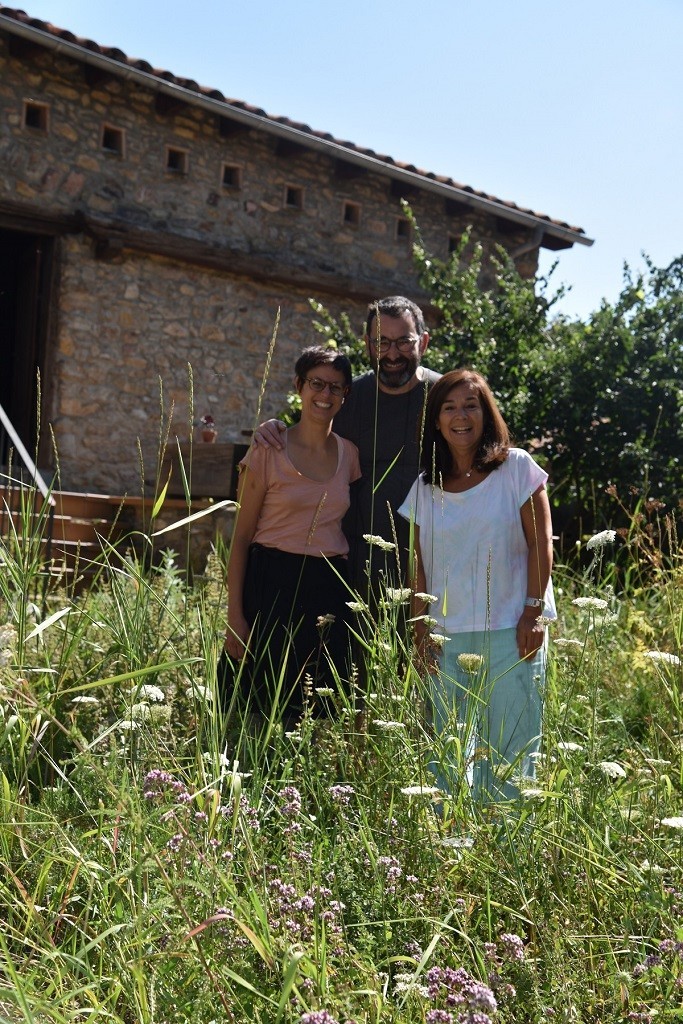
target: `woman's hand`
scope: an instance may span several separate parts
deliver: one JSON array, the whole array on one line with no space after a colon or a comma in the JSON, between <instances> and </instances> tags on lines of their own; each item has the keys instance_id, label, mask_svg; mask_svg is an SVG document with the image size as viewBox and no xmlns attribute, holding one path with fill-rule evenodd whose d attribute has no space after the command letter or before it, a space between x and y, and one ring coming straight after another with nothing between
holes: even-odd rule
<instances>
[{"instance_id":1,"label":"woman's hand","mask_svg":"<svg viewBox=\"0 0 683 1024\"><path fill-rule=\"evenodd\" d=\"M544 643L545 635L545 630L541 621L542 607L525 607L517 625L516 632L517 642L520 659L524 659L534 655Z\"/></svg>"},{"instance_id":2,"label":"woman's hand","mask_svg":"<svg viewBox=\"0 0 683 1024\"><path fill-rule=\"evenodd\" d=\"M257 427L253 435L253 442L261 447L266 449L271 447L277 450L281 450L283 446L280 436L287 428L285 424L281 421L276 419L269 419Z\"/></svg>"},{"instance_id":3,"label":"woman's hand","mask_svg":"<svg viewBox=\"0 0 683 1024\"><path fill-rule=\"evenodd\" d=\"M241 659L246 651L250 631L250 627L243 615L229 615L225 636L224 648L226 652L233 660L237 660Z\"/></svg>"}]
</instances>

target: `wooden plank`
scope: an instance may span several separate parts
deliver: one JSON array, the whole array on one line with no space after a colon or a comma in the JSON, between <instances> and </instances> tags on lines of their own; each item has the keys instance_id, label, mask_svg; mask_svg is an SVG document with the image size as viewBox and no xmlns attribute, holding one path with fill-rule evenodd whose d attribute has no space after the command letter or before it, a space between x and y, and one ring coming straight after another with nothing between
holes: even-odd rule
<instances>
[{"instance_id":1,"label":"wooden plank","mask_svg":"<svg viewBox=\"0 0 683 1024\"><path fill-rule=\"evenodd\" d=\"M227 442L205 443L201 442L194 443L184 442L180 444L180 456L177 447L168 447L162 464L161 477L162 484L167 480L170 472L171 477L167 493L170 497L182 497L184 493L183 488L183 476L179 464L181 460L190 485L192 499L207 497L218 499L229 498L236 499L237 476L236 465L246 452L248 446L244 444Z\"/></svg>"}]
</instances>

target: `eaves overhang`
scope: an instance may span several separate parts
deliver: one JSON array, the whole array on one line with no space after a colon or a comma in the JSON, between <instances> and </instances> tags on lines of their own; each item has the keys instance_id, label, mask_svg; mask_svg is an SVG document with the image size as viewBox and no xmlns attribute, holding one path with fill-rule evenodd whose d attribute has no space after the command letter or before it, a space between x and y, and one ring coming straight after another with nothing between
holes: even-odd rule
<instances>
[{"instance_id":1,"label":"eaves overhang","mask_svg":"<svg viewBox=\"0 0 683 1024\"><path fill-rule=\"evenodd\" d=\"M478 212L489 214L528 228L540 235L540 246L555 250L578 244L590 246L594 242L582 230L493 197L487 196L432 173L419 171L360 149L354 145L298 127L284 119L277 119L251 109L238 102L228 100L216 90L204 90L195 83L181 84L170 71L160 73L137 66L146 62L134 62L118 50L115 57L104 54L95 42L87 45L63 37L72 33L57 33L5 14L0 10L0 30L114 76L130 81L155 93L195 107L309 150L315 151L417 189L435 194Z\"/></svg>"}]
</instances>

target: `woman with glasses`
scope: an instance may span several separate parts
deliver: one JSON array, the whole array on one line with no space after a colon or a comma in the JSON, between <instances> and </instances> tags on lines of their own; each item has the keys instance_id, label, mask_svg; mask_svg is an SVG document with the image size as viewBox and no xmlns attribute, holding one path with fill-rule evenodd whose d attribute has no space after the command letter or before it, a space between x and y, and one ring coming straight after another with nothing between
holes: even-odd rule
<instances>
[{"instance_id":1,"label":"woman with glasses","mask_svg":"<svg viewBox=\"0 0 683 1024\"><path fill-rule=\"evenodd\" d=\"M304 350L295 364L295 386L301 398L301 419L284 433L281 450L253 445L240 464L239 509L233 533L228 569L228 619L225 644L229 672L222 673L228 687L230 678L239 680L238 690L249 699L251 710L267 716L282 711L286 723L298 719L308 698L316 715L325 705L315 691L349 678L346 567L348 545L340 524L349 504L349 485L361 476L356 446L332 432L332 421L344 403L353 381L349 360L332 349L313 347Z\"/></svg>"}]
</instances>

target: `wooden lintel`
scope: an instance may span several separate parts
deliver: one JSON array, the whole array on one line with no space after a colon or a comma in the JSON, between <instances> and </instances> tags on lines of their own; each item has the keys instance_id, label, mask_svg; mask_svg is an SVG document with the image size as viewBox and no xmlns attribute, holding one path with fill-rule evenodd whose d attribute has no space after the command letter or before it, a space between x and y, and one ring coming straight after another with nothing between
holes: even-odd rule
<instances>
[{"instance_id":1,"label":"wooden lintel","mask_svg":"<svg viewBox=\"0 0 683 1024\"><path fill-rule=\"evenodd\" d=\"M167 232L153 231L138 227L125 227L119 223L101 222L89 217L86 229L102 258L111 258L125 250L164 257L177 262L218 270L238 277L338 296L344 296L368 302L378 295L405 288L404 281L364 275L358 278L336 272L333 268L312 262L305 266L289 264L284 256L280 259L269 254L250 253Z\"/></svg>"},{"instance_id":2,"label":"wooden lintel","mask_svg":"<svg viewBox=\"0 0 683 1024\"><path fill-rule=\"evenodd\" d=\"M80 210L73 213L64 213L45 207L11 201L2 199L0 203L0 228L24 233L50 235L75 234L82 232L84 228L84 218Z\"/></svg>"},{"instance_id":3,"label":"wooden lintel","mask_svg":"<svg viewBox=\"0 0 683 1024\"><path fill-rule=\"evenodd\" d=\"M124 246L123 240L121 236L112 236L107 238L99 238L95 240L94 250L96 259L103 261L110 261L122 253Z\"/></svg>"}]
</instances>

